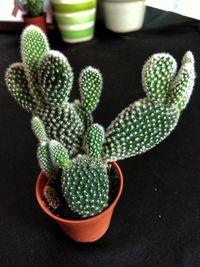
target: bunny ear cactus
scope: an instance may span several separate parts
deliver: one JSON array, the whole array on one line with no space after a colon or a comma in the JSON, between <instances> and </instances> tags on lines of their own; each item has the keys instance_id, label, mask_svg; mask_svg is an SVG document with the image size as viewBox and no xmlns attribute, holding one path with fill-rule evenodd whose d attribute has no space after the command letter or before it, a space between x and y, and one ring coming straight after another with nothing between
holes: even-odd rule
<instances>
[{"instance_id":1,"label":"bunny ear cactus","mask_svg":"<svg viewBox=\"0 0 200 267\"><path fill-rule=\"evenodd\" d=\"M34 26L28 26L23 32L21 39L21 51L22 63L16 63L10 66L6 73L6 77L5 77L8 89L18 103L22 105L22 107L30 111L34 111L36 104L44 103L43 97L41 94L40 89L38 84L37 73L37 66L39 61L44 53L46 53L49 49L49 45L46 37L42 31L38 28Z\"/></svg>"},{"instance_id":2,"label":"bunny ear cactus","mask_svg":"<svg viewBox=\"0 0 200 267\"><path fill-rule=\"evenodd\" d=\"M56 177L56 176L58 172L58 168L54 166L50 154L49 145L49 141L47 137L45 129L43 124L39 117L33 117L32 122L32 129L36 136L39 142L39 143L37 151L37 156L40 168L41 168L48 177Z\"/></svg>"},{"instance_id":3,"label":"bunny ear cactus","mask_svg":"<svg viewBox=\"0 0 200 267\"><path fill-rule=\"evenodd\" d=\"M6 76L6 80L7 86L10 92L20 105L29 112L32 112L35 108L36 104L30 93L29 87L25 72L24 65L21 63L13 63L7 71Z\"/></svg>"},{"instance_id":4,"label":"bunny ear cactus","mask_svg":"<svg viewBox=\"0 0 200 267\"><path fill-rule=\"evenodd\" d=\"M95 215L99 213L107 207L109 198L109 178L105 167L101 161L97 159L93 159L85 155L80 155L71 161L71 168L63 170L62 179L62 185L63 195L71 209L79 214L83 217L90 217Z\"/></svg>"},{"instance_id":5,"label":"bunny ear cactus","mask_svg":"<svg viewBox=\"0 0 200 267\"><path fill-rule=\"evenodd\" d=\"M101 74L98 69L87 67L82 70L79 79L80 100L76 100L72 103L68 102L73 83L73 71L66 57L58 51L50 50L46 37L41 30L34 26L30 26L22 33L21 47L22 62L11 65L6 74L6 81L9 91L21 106L33 114L32 128L39 142L37 154L40 167L49 178L57 178L61 172L61 184L63 195L71 209L84 218L94 216L106 208L109 202L109 178L107 170L108 162L123 159L143 153L152 148L168 136L177 124L182 110L186 107L193 89L195 77L194 60L192 53L188 52L184 55L180 69L176 75L177 65L175 59L167 53L158 53L149 58L142 69L142 83L147 96L131 104L122 111L111 123L105 131L101 125L93 122L92 112L96 109L100 99L103 83ZM45 190L46 199L52 202L50 206L56 208L59 203L57 194L50 185Z\"/></svg>"},{"instance_id":6,"label":"bunny ear cactus","mask_svg":"<svg viewBox=\"0 0 200 267\"><path fill-rule=\"evenodd\" d=\"M65 148L62 144L55 140L51 140L49 143L49 148L52 161L56 167L57 166L59 168L63 168L65 169L70 167L70 162L67 150Z\"/></svg>"},{"instance_id":7,"label":"bunny ear cactus","mask_svg":"<svg viewBox=\"0 0 200 267\"><path fill-rule=\"evenodd\" d=\"M48 177L50 177L54 178L57 176L59 168L66 168L70 165L67 151L63 145L57 141L52 139L53 140L49 140L48 138L43 124L39 117L35 116L32 120L32 129L36 136L39 142L37 153L38 161L41 168L45 173Z\"/></svg>"},{"instance_id":8,"label":"bunny ear cactus","mask_svg":"<svg viewBox=\"0 0 200 267\"><path fill-rule=\"evenodd\" d=\"M38 68L37 70L38 63L44 54L49 51L49 46L48 41L44 33L39 29L35 26L28 26L23 32L21 38L21 52L22 62L23 62L26 75L29 84L30 92L31 94L36 103L40 104L39 103L44 101L39 87L38 80Z\"/></svg>"},{"instance_id":9,"label":"bunny ear cactus","mask_svg":"<svg viewBox=\"0 0 200 267\"><path fill-rule=\"evenodd\" d=\"M48 138L43 124L39 117L33 117L32 120L32 129L35 134L37 138L40 143L46 143L48 140Z\"/></svg>"},{"instance_id":10,"label":"bunny ear cactus","mask_svg":"<svg viewBox=\"0 0 200 267\"><path fill-rule=\"evenodd\" d=\"M16 4L18 5L21 10L27 12L29 15L35 17L33 16L38 16L43 12L44 4L44 0L16 0Z\"/></svg>"},{"instance_id":11,"label":"bunny ear cactus","mask_svg":"<svg viewBox=\"0 0 200 267\"><path fill-rule=\"evenodd\" d=\"M79 80L80 100L75 100L74 105L75 108L87 130L91 125L93 121L92 114L92 113L96 108L100 100L101 93L102 91L103 81L102 76L99 70L90 66L83 69L80 74Z\"/></svg>"},{"instance_id":12,"label":"bunny ear cactus","mask_svg":"<svg viewBox=\"0 0 200 267\"><path fill-rule=\"evenodd\" d=\"M86 150L88 154L91 158L99 158L101 153L105 135L104 130L102 126L96 123L94 124L92 124L88 130L86 141Z\"/></svg>"},{"instance_id":13,"label":"bunny ear cactus","mask_svg":"<svg viewBox=\"0 0 200 267\"><path fill-rule=\"evenodd\" d=\"M86 141L86 150L89 156L81 156L74 159L73 168L63 172L62 182L63 194L72 209L84 217L93 216L105 208L108 200L108 182L106 174L103 170L105 166L100 164L104 163L100 158L106 161L120 160L129 157L146 152L167 137L177 124L182 110L188 102L193 88L195 76L194 63L192 52L188 52L183 56L181 68L176 76L176 63L172 56L165 53L153 55L146 63L143 68L142 75L143 84L147 97L133 103L123 110L110 125L107 129L104 137L104 129L99 124L92 124L88 130ZM92 192L99 192L97 188L94 184L97 169L99 180L97 184L101 185L101 193L104 197L100 200L101 206L93 198ZM91 164L95 164L95 172L92 172L93 168ZM96 203L92 207L91 203ZM97 191L93 191L95 187ZM96 207L96 212L93 208Z\"/></svg>"},{"instance_id":14,"label":"bunny ear cactus","mask_svg":"<svg viewBox=\"0 0 200 267\"><path fill-rule=\"evenodd\" d=\"M149 98L150 99L155 103L159 103L164 102L168 93L170 85L176 73L177 65L176 61L175 60L171 55L164 53L158 53L160 54L156 54L149 58L145 64L142 71L142 81L144 90Z\"/></svg>"},{"instance_id":15,"label":"bunny ear cactus","mask_svg":"<svg viewBox=\"0 0 200 267\"><path fill-rule=\"evenodd\" d=\"M84 69L83 69L80 75L79 82L80 89L81 101L83 108L87 113L92 113L96 108L99 102L102 89L102 77L100 71L92 67L88 67Z\"/></svg>"},{"instance_id":16,"label":"bunny ear cactus","mask_svg":"<svg viewBox=\"0 0 200 267\"><path fill-rule=\"evenodd\" d=\"M123 159L143 153L150 149L167 137L177 124L182 110L188 102L193 88L195 76L193 56L191 52L187 52L184 56L182 61L182 65L176 77L175 78L176 68L176 61L168 54L164 53L154 54L145 64L142 73L142 78L144 89L147 93L147 97L132 104L120 113L107 129L102 153L104 159L110 161Z\"/></svg>"},{"instance_id":17,"label":"bunny ear cactus","mask_svg":"<svg viewBox=\"0 0 200 267\"><path fill-rule=\"evenodd\" d=\"M92 216L102 211L108 204L109 178L104 164L97 158L92 158L86 155L79 155L72 160L69 159L67 151L62 144L55 140L49 140L45 132L44 126L38 117L33 117L32 122L32 128L39 141L39 143L37 155L40 166L49 177L55 178L58 174L58 170L62 168L62 185L63 195L71 209L83 217ZM97 134L103 130L100 125L92 126L89 134L88 143L89 146L92 151L100 151L98 142L93 140L98 140L102 141L101 135ZM56 193L49 184L45 190L46 198L50 206L55 208L56 205L59 201ZM91 138L92 129L95 129L95 134L93 135L97 138Z\"/></svg>"},{"instance_id":18,"label":"bunny ear cactus","mask_svg":"<svg viewBox=\"0 0 200 267\"><path fill-rule=\"evenodd\" d=\"M61 53L57 51L50 51L44 55L39 62L38 71L38 81L40 85L41 90L44 96L47 103L51 105L54 105L58 107L62 107L67 103L69 94L70 94L72 88L73 78L73 73L68 61L65 56Z\"/></svg>"},{"instance_id":19,"label":"bunny ear cactus","mask_svg":"<svg viewBox=\"0 0 200 267\"><path fill-rule=\"evenodd\" d=\"M100 154L102 149L102 145L104 140L104 131L102 126L98 124L92 124L89 129L87 134L86 141L88 153L83 155L79 155L75 158L71 160L71 167L63 170L62 177L62 185L63 195L71 209L83 217L90 217L95 215L99 213L108 206L109 196L109 178L107 172L106 164L100 159Z\"/></svg>"},{"instance_id":20,"label":"bunny ear cactus","mask_svg":"<svg viewBox=\"0 0 200 267\"><path fill-rule=\"evenodd\" d=\"M40 142L38 150L38 157L41 167L51 173L55 176L59 169L62 169L61 185L63 194L70 208L84 218L93 216L99 213L107 207L109 199L109 179L107 171L107 162L122 159L146 152L167 137L177 124L182 110L184 109L188 102L193 88L195 76L194 63L194 59L191 52L187 52L182 59L182 64L177 75L176 72L177 65L173 57L165 53L154 54L145 64L142 73L142 78L143 86L147 96L131 104L120 113L105 131L102 126L88 119L87 132L85 139L82 146L81 154L69 158L67 151L63 145L57 141L48 139L43 126L37 123L36 117L34 131ZM81 101L75 101L73 106L83 123L86 118L91 118L91 112L95 109L98 102L102 84L100 81L100 76L95 69L89 67L83 70L80 76ZM55 199L50 196L52 200L52 205L54 205ZM68 96L64 95L62 101ZM87 87L91 94L87 93ZM93 76L93 80L89 79Z\"/></svg>"},{"instance_id":21,"label":"bunny ear cactus","mask_svg":"<svg viewBox=\"0 0 200 267\"><path fill-rule=\"evenodd\" d=\"M170 105L174 105L177 106L180 112L186 107L192 93L194 85L195 77L194 63L194 59L193 55L189 50L184 56L182 60L182 66L179 71L171 86L169 93L169 95L167 101Z\"/></svg>"},{"instance_id":22,"label":"bunny ear cactus","mask_svg":"<svg viewBox=\"0 0 200 267\"><path fill-rule=\"evenodd\" d=\"M168 106L158 103L153 103L146 98L136 102L132 104L120 113L107 129L105 139L105 143L103 147L103 158L109 161L119 160L133 156L143 153L152 148L161 141L168 136L170 132L174 129L178 121L180 115L177 109L173 107Z\"/></svg>"},{"instance_id":23,"label":"bunny ear cactus","mask_svg":"<svg viewBox=\"0 0 200 267\"><path fill-rule=\"evenodd\" d=\"M92 122L92 112L96 107L100 97L102 84L102 80L100 72L94 68L89 67L82 71L80 78L80 83L81 101L77 101L73 103L69 103L69 98L73 83L73 71L66 57L58 51L50 50L47 38L43 32L38 28L34 26L29 26L23 31L21 39L21 49L22 63L16 63L10 66L6 73L6 81L8 89L18 103L24 108L41 119L46 129L47 135L50 139L54 139L60 142L68 149L70 157L77 153L82 144L83 137L87 131Z\"/></svg>"}]
</instances>

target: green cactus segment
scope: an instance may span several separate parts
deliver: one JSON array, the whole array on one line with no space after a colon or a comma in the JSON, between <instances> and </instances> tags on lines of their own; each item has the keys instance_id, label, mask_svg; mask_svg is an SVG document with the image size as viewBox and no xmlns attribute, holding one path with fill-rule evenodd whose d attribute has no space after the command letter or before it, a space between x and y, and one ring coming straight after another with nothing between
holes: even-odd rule
<instances>
[{"instance_id":1,"label":"green cactus segment","mask_svg":"<svg viewBox=\"0 0 200 267\"><path fill-rule=\"evenodd\" d=\"M73 73L71 67L68 62L65 56L61 53L57 51L53 51L51 50L43 56L40 62L38 69L38 78L41 89L44 96L47 102L53 105L60 106L64 105L68 99L70 93L72 88L73 78Z\"/></svg>"},{"instance_id":2,"label":"green cactus segment","mask_svg":"<svg viewBox=\"0 0 200 267\"><path fill-rule=\"evenodd\" d=\"M109 178L105 169L101 162L97 160L92 159L86 156L79 156L72 161L71 168L63 171L62 180L62 185L63 195L71 209L79 214L83 217L88 217L93 216L99 213L108 206L109 181Z\"/></svg>"},{"instance_id":3,"label":"green cactus segment","mask_svg":"<svg viewBox=\"0 0 200 267\"><path fill-rule=\"evenodd\" d=\"M8 89L17 102L25 109L30 112L35 108L35 104L33 100L31 94L30 96L28 84L25 74L24 67L22 63L14 63L16 64L12 64L7 71L6 74L5 78Z\"/></svg>"},{"instance_id":4,"label":"green cactus segment","mask_svg":"<svg viewBox=\"0 0 200 267\"><path fill-rule=\"evenodd\" d=\"M39 142L43 143L41 142L47 142L48 140L44 126L42 122L39 117L36 116L32 118L32 129L39 141Z\"/></svg>"},{"instance_id":5,"label":"green cactus segment","mask_svg":"<svg viewBox=\"0 0 200 267\"><path fill-rule=\"evenodd\" d=\"M37 74L38 76L37 69L38 63L41 58L45 52L46 53L49 49L49 45L46 37L44 33L38 27L31 25L26 28L23 32L21 39L21 50L22 60L25 66L25 70L27 75L28 80L31 94L35 99L38 102L44 101L43 100L40 89L38 83Z\"/></svg>"},{"instance_id":6,"label":"green cactus segment","mask_svg":"<svg viewBox=\"0 0 200 267\"><path fill-rule=\"evenodd\" d=\"M168 99L168 103L171 105L176 105L181 112L185 107L186 107L192 93L194 85L195 77L194 63L194 59L192 54L191 52L187 52L183 58L182 63L183 64L180 69L180 70L173 83L172 84L170 92Z\"/></svg>"},{"instance_id":7,"label":"green cactus segment","mask_svg":"<svg viewBox=\"0 0 200 267\"><path fill-rule=\"evenodd\" d=\"M193 65L194 65L195 62L193 54L191 51L187 51L184 55L182 59L182 65L189 63Z\"/></svg>"},{"instance_id":8,"label":"green cactus segment","mask_svg":"<svg viewBox=\"0 0 200 267\"><path fill-rule=\"evenodd\" d=\"M35 16L39 16L43 11L44 4L44 0L16 0L17 5L18 5L21 10L27 12L29 15L34 17Z\"/></svg>"},{"instance_id":9,"label":"green cactus segment","mask_svg":"<svg viewBox=\"0 0 200 267\"><path fill-rule=\"evenodd\" d=\"M39 141L39 143L37 151L37 156L40 168L41 168L48 177L56 177L56 176L58 172L58 168L54 163L52 160L51 153L49 146L49 141L47 137L45 129L43 124L39 117L35 116L36 117L33 117L31 122L32 126L32 129Z\"/></svg>"},{"instance_id":10,"label":"green cactus segment","mask_svg":"<svg viewBox=\"0 0 200 267\"><path fill-rule=\"evenodd\" d=\"M91 125L93 121L93 117L91 113L87 113L83 107L81 103L77 98L73 103L73 105L76 111L82 122L85 127L85 130L87 130Z\"/></svg>"},{"instance_id":11,"label":"green cactus segment","mask_svg":"<svg viewBox=\"0 0 200 267\"><path fill-rule=\"evenodd\" d=\"M41 168L48 177L52 177L54 178L56 177L58 172L58 168L55 167L52 161L51 156L49 149L49 145L46 141L46 143L42 142L44 143L40 143L37 150L37 156L40 168Z\"/></svg>"},{"instance_id":12,"label":"green cactus segment","mask_svg":"<svg viewBox=\"0 0 200 267\"><path fill-rule=\"evenodd\" d=\"M43 11L44 4L44 0L29 0L27 1L28 7L28 13L32 16L37 16L41 15L41 14Z\"/></svg>"},{"instance_id":13,"label":"green cactus segment","mask_svg":"<svg viewBox=\"0 0 200 267\"><path fill-rule=\"evenodd\" d=\"M155 102L164 102L168 93L171 81L172 81L175 75L177 66L175 59L170 55L165 53L158 53L149 58L145 64L142 71L142 81L144 89L151 100Z\"/></svg>"},{"instance_id":14,"label":"green cactus segment","mask_svg":"<svg viewBox=\"0 0 200 267\"><path fill-rule=\"evenodd\" d=\"M84 130L85 132L84 126L75 109L72 104L68 104L63 108L55 107L46 105L45 107L38 106L35 111L35 115L39 116L42 121L43 121L46 132L49 139L54 139L58 141L65 146L69 154L69 157L73 156L77 151L80 146L82 140L82 136L84 136Z\"/></svg>"},{"instance_id":15,"label":"green cactus segment","mask_svg":"<svg viewBox=\"0 0 200 267\"><path fill-rule=\"evenodd\" d=\"M122 159L137 155L143 153L152 148L168 136L175 127L178 121L180 114L176 108L158 103L154 103L149 101L145 98L132 104L119 114L115 120L111 124L108 128L106 132L105 142L102 153L103 158L109 161L113 161Z\"/></svg>"},{"instance_id":16,"label":"green cactus segment","mask_svg":"<svg viewBox=\"0 0 200 267\"><path fill-rule=\"evenodd\" d=\"M92 124L88 131L87 136L86 144L87 148L88 155L92 157L92 158L96 158L98 159L102 150L102 148L104 140L104 130L102 126L96 123L94 124Z\"/></svg>"},{"instance_id":17,"label":"green cactus segment","mask_svg":"<svg viewBox=\"0 0 200 267\"><path fill-rule=\"evenodd\" d=\"M96 108L99 102L102 89L102 76L99 70L89 66L82 70L81 75L80 73L79 84L80 88L81 102L86 112L89 113L93 112Z\"/></svg>"},{"instance_id":18,"label":"green cactus segment","mask_svg":"<svg viewBox=\"0 0 200 267\"><path fill-rule=\"evenodd\" d=\"M62 144L55 140L51 140L49 144L49 148L53 164L60 168L64 168L65 169L70 167L70 163L67 150L65 148Z\"/></svg>"}]
</instances>

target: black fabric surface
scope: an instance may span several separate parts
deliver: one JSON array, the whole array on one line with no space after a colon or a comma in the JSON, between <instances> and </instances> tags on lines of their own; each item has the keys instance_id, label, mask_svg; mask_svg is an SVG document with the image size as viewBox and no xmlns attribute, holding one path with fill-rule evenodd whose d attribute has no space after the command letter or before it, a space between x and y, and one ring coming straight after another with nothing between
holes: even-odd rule
<instances>
[{"instance_id":1,"label":"black fabric surface","mask_svg":"<svg viewBox=\"0 0 200 267\"><path fill-rule=\"evenodd\" d=\"M185 26L189 24L194 24L198 25L200 24L199 20L177 14L173 12L166 11L155 8L149 7L147 6L146 8L145 17L143 25L143 29L157 29L170 26L177 26L183 24L185 24Z\"/></svg>"},{"instance_id":2,"label":"black fabric surface","mask_svg":"<svg viewBox=\"0 0 200 267\"><path fill-rule=\"evenodd\" d=\"M50 41L52 49L58 49L67 56L74 69L75 81L72 99L78 96L77 82L78 74L85 65L92 65L102 70L104 81L104 87L100 105L95 112L95 120L106 127L119 111L130 103L144 96L141 84L141 71L144 61L152 54L158 52L170 52L180 62L182 55L188 50L192 51L196 59L196 66L197 76L195 89L187 109L183 112L179 123L175 131L164 141L158 146L145 154L119 162L124 175L124 188L122 196L115 210L110 228L105 236L94 244L77 244L64 235L60 227L44 214L40 209L36 201L34 193L36 180L39 170L35 155L37 142L30 129L30 115L18 106L7 91L3 79L5 71L9 64L20 60L19 49L19 33L0 33L0 162L1 166L0 191L0 267L23 266L35 267L44 266L74 266L108 266L119 267L123 266L146 267L193 267L200 266L200 137L200 92L199 87L200 59L200 34L195 28L187 27L181 27L159 31L144 31L120 35L111 33L98 24L95 38L90 42L74 45L68 45L62 42L59 36L54 33L50 34Z\"/></svg>"}]
</instances>

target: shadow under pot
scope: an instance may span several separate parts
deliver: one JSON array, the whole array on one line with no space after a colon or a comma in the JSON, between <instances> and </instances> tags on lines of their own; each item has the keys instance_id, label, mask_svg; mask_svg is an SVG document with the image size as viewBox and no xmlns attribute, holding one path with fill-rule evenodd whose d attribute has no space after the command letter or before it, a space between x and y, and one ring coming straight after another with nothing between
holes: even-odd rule
<instances>
[{"instance_id":1,"label":"shadow under pot","mask_svg":"<svg viewBox=\"0 0 200 267\"><path fill-rule=\"evenodd\" d=\"M145 9L146 11L145 1L143 0L102 0L101 3L101 9L103 14L104 22L105 26L110 30L114 32L120 33L124 33L139 30L142 26L144 21Z\"/></svg>"}]
</instances>

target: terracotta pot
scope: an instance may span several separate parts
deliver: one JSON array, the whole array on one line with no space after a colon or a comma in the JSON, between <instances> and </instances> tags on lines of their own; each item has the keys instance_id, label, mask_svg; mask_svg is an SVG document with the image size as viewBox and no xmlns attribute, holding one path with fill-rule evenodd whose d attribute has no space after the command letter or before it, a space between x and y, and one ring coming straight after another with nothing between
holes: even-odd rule
<instances>
[{"instance_id":1,"label":"terracotta pot","mask_svg":"<svg viewBox=\"0 0 200 267\"><path fill-rule=\"evenodd\" d=\"M123 176L121 171L117 163L113 162L113 165L116 169L119 175L120 182L119 191L115 199L112 204L101 213L91 218L86 219L82 220L69 220L58 217L51 212L48 208L46 204L43 199L43 194L44 188L49 178L42 172L39 174L36 185L36 197L39 204L43 211L58 223L67 235L72 239L78 242L93 242L101 238L106 232L109 226L112 217L113 211L119 199L122 192L123 184Z\"/></svg>"},{"instance_id":2,"label":"terracotta pot","mask_svg":"<svg viewBox=\"0 0 200 267\"><path fill-rule=\"evenodd\" d=\"M46 15L45 13L40 16L32 17L27 16L29 15L23 15L23 19L25 24L28 25L33 25L38 26L47 36L47 30L46 19Z\"/></svg>"}]
</instances>

